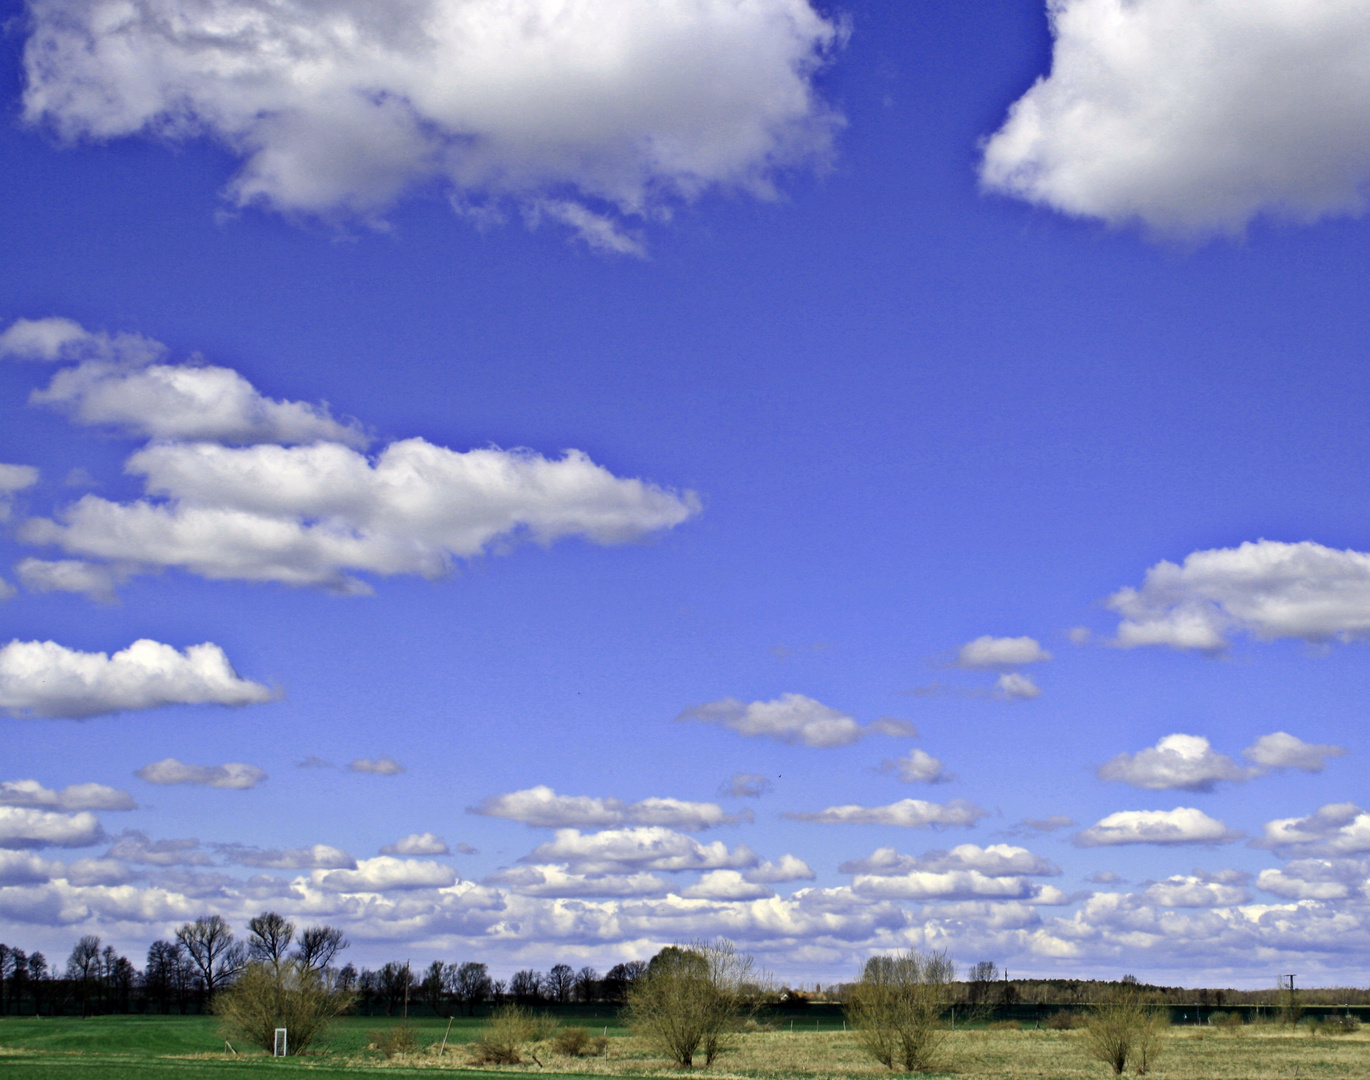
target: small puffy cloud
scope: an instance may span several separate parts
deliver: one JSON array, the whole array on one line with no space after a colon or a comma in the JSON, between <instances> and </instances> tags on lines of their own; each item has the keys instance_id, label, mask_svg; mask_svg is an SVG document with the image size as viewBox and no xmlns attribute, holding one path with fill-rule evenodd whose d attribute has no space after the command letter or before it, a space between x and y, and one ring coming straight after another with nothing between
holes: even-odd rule
<instances>
[{"instance_id":1,"label":"small puffy cloud","mask_svg":"<svg viewBox=\"0 0 1370 1080\"><path fill-rule=\"evenodd\" d=\"M1109 885L1116 884L1125 883L1126 879L1112 871L1099 871L1090 875L1086 880L1092 883Z\"/></svg>"},{"instance_id":2,"label":"small puffy cloud","mask_svg":"<svg viewBox=\"0 0 1370 1080\"><path fill-rule=\"evenodd\" d=\"M899 778L906 782L940 783L949 780L953 777L946 773L942 761L919 749L911 749L906 755L896 760L885 760L880 767L882 772L896 772Z\"/></svg>"},{"instance_id":3,"label":"small puffy cloud","mask_svg":"<svg viewBox=\"0 0 1370 1080\"><path fill-rule=\"evenodd\" d=\"M1370 864L1363 860L1345 859L1295 859L1280 869L1264 869L1257 878L1257 886L1263 890L1290 900L1302 901L1307 900L1331 901L1344 900L1358 894L1365 895L1370 885Z\"/></svg>"},{"instance_id":4,"label":"small puffy cloud","mask_svg":"<svg viewBox=\"0 0 1370 1080\"><path fill-rule=\"evenodd\" d=\"M141 830L125 829L116 839L104 857L122 862L164 867L204 865L212 865L212 860L200 847L199 840L192 838L168 839L153 841Z\"/></svg>"},{"instance_id":5,"label":"small puffy cloud","mask_svg":"<svg viewBox=\"0 0 1370 1080\"><path fill-rule=\"evenodd\" d=\"M956 799L944 805L915 799L905 799L885 806L868 807L852 804L831 807L819 812L807 813L788 812L785 816L793 820L830 824L857 824L886 825L912 828L958 826L969 826L988 814L968 800Z\"/></svg>"},{"instance_id":6,"label":"small puffy cloud","mask_svg":"<svg viewBox=\"0 0 1370 1080\"><path fill-rule=\"evenodd\" d=\"M1249 902L1251 894L1243 887L1250 875L1228 870L1211 875L1196 871L1190 875L1175 875L1149 886L1142 895L1147 901L1162 907L1205 908L1233 906Z\"/></svg>"},{"instance_id":7,"label":"small puffy cloud","mask_svg":"<svg viewBox=\"0 0 1370 1080\"><path fill-rule=\"evenodd\" d=\"M614 798L559 795L547 785L539 785L532 788L490 797L469 808L467 812L518 821L534 827L555 828L605 827L619 825L660 826L692 832L754 820L751 811L729 814L716 804L653 797L629 804Z\"/></svg>"},{"instance_id":8,"label":"small puffy cloud","mask_svg":"<svg viewBox=\"0 0 1370 1080\"><path fill-rule=\"evenodd\" d=\"M870 898L924 901L984 898L1011 900L1032 899L1041 887L1024 877L986 875L977 871L914 871L903 875L858 875L853 878L852 889L857 895Z\"/></svg>"},{"instance_id":9,"label":"small puffy cloud","mask_svg":"<svg viewBox=\"0 0 1370 1080\"><path fill-rule=\"evenodd\" d=\"M773 890L736 870L723 869L706 872L698 882L681 890L679 894L684 898L729 901L743 901L764 899L775 895Z\"/></svg>"},{"instance_id":10,"label":"small puffy cloud","mask_svg":"<svg viewBox=\"0 0 1370 1080\"><path fill-rule=\"evenodd\" d=\"M99 843L107 838L93 813L85 811L70 814L29 807L0 806L0 848L83 847Z\"/></svg>"},{"instance_id":11,"label":"small puffy cloud","mask_svg":"<svg viewBox=\"0 0 1370 1080\"><path fill-rule=\"evenodd\" d=\"M985 145L981 176L985 187L1069 214L1118 224L1138 220L1159 231L1187 234L1240 231L1255 216L1266 214L1302 221L1362 212L1364 186L1370 179L1370 155L1365 150L1370 121L1370 14L1362 5L1311 0L1194 4L1179 0L1056 0L1048 5L1054 44L1050 68L1011 108L1005 124ZM1271 72L1297 73L1297 77L1271 78Z\"/></svg>"},{"instance_id":12,"label":"small puffy cloud","mask_svg":"<svg viewBox=\"0 0 1370 1080\"><path fill-rule=\"evenodd\" d=\"M444 576L457 560L473 558L526 539L545 545L573 536L604 545L625 544L678 525L700 511L698 497L614 475L574 449L553 460L530 451L487 448L456 452L419 438L392 442L373 458L342 444L224 446L214 443L154 443L129 457L125 471L144 477L147 498L118 503L89 493L51 518L29 518L19 530L26 543L60 547L68 556L117 566L123 574L177 568L213 580L271 581L353 594L371 591L355 574Z\"/></svg>"},{"instance_id":13,"label":"small puffy cloud","mask_svg":"<svg viewBox=\"0 0 1370 1080\"><path fill-rule=\"evenodd\" d=\"M193 765L183 763L174 758L168 758L146 765L135 771L135 775L147 782L159 785L195 785L226 789L251 789L268 778L266 772L258 767L243 763L230 763L215 766Z\"/></svg>"},{"instance_id":14,"label":"small puffy cloud","mask_svg":"<svg viewBox=\"0 0 1370 1080\"><path fill-rule=\"evenodd\" d=\"M1090 628L1083 626L1076 626L1067 631L1067 636L1071 643L1077 646L1086 646L1092 639L1093 635Z\"/></svg>"},{"instance_id":15,"label":"small puffy cloud","mask_svg":"<svg viewBox=\"0 0 1370 1080\"><path fill-rule=\"evenodd\" d=\"M75 559L47 560L30 557L22 560L15 567L22 585L31 593L67 592L81 594L105 604L117 601L117 588L129 576L128 572L117 568Z\"/></svg>"},{"instance_id":16,"label":"small puffy cloud","mask_svg":"<svg viewBox=\"0 0 1370 1080\"><path fill-rule=\"evenodd\" d=\"M146 136L165 138L213 137L242 160L226 194L237 205L263 205L287 213L374 220L409 190L441 187L457 211L481 223L501 220L509 203L530 220L560 220L598 250L633 251L638 246L624 220L665 218L673 206L720 187L770 197L778 171L825 160L839 121L817 96L812 76L843 31L804 0L669 0L614 0L570 7L540 0L503 4L487 0L425 0L389 5L318 5L292 0L263 7L248 0L215 3L151 0L130 8L108 0L33 0L26 25L24 117L50 126L65 140Z\"/></svg>"},{"instance_id":17,"label":"small puffy cloud","mask_svg":"<svg viewBox=\"0 0 1370 1080\"><path fill-rule=\"evenodd\" d=\"M395 842L384 846L380 849L380 855L401 856L446 855L452 851L445 840L430 832L410 834Z\"/></svg>"},{"instance_id":18,"label":"small puffy cloud","mask_svg":"<svg viewBox=\"0 0 1370 1080\"><path fill-rule=\"evenodd\" d=\"M0 601L5 601L13 598L17 593L15 587L0 576Z\"/></svg>"},{"instance_id":19,"label":"small puffy cloud","mask_svg":"<svg viewBox=\"0 0 1370 1080\"><path fill-rule=\"evenodd\" d=\"M748 798L757 798L773 790L773 782L765 775L739 772L720 785L718 793L721 797Z\"/></svg>"},{"instance_id":20,"label":"small puffy cloud","mask_svg":"<svg viewBox=\"0 0 1370 1080\"><path fill-rule=\"evenodd\" d=\"M1241 833L1230 829L1223 823L1194 808L1180 807L1170 811L1122 811L1111 814L1074 836L1073 841L1077 846L1086 847L1137 844L1173 845L1192 844L1212 845L1232 842L1243 837Z\"/></svg>"},{"instance_id":21,"label":"small puffy cloud","mask_svg":"<svg viewBox=\"0 0 1370 1080\"><path fill-rule=\"evenodd\" d=\"M389 756L382 756L377 759L371 759L361 758L355 759L347 766L350 771L377 775L388 776L396 775L405 771L405 767Z\"/></svg>"},{"instance_id":22,"label":"small puffy cloud","mask_svg":"<svg viewBox=\"0 0 1370 1080\"><path fill-rule=\"evenodd\" d=\"M1279 819L1266 823L1263 836L1254 842L1255 846L1271 849L1286 857L1328 856L1335 857L1370 852L1370 814L1350 802L1325 805L1308 817Z\"/></svg>"},{"instance_id":23,"label":"small puffy cloud","mask_svg":"<svg viewBox=\"0 0 1370 1080\"><path fill-rule=\"evenodd\" d=\"M1193 552L1179 565L1165 560L1148 569L1141 588L1123 588L1109 597L1108 606L1121 615L1116 644L1126 648L1153 645L1215 653L1225 650L1234 634L1244 633L1263 641L1290 638L1314 642L1356 639L1370 634L1370 554L1350 550L1338 551L1313 542L1287 543L1261 540L1230 548Z\"/></svg>"},{"instance_id":24,"label":"small puffy cloud","mask_svg":"<svg viewBox=\"0 0 1370 1080\"><path fill-rule=\"evenodd\" d=\"M398 859L387 855L358 861L355 870L339 869L320 874L317 879L318 886L327 891L343 893L407 891L421 889L435 889L451 887L459 879L454 869L441 864L421 859Z\"/></svg>"},{"instance_id":25,"label":"small puffy cloud","mask_svg":"<svg viewBox=\"0 0 1370 1080\"><path fill-rule=\"evenodd\" d=\"M220 856L229 862L256 868L285 870L293 869L352 870L360 864L347 852L329 845L319 844L297 849L262 849L247 845L234 843L214 845Z\"/></svg>"},{"instance_id":26,"label":"small puffy cloud","mask_svg":"<svg viewBox=\"0 0 1370 1080\"><path fill-rule=\"evenodd\" d=\"M563 866L549 865L515 867L500 871L485 880L485 884L502 887L524 896L563 898L599 898L664 896L671 890L668 882L653 874L642 872L619 874L583 874L570 872Z\"/></svg>"},{"instance_id":27,"label":"small puffy cloud","mask_svg":"<svg viewBox=\"0 0 1370 1080\"><path fill-rule=\"evenodd\" d=\"M86 783L67 786L59 791L46 788L35 779L0 782L0 806L24 807L68 811L92 810L111 811L124 811L137 809L138 805L128 793L97 783Z\"/></svg>"},{"instance_id":28,"label":"small puffy cloud","mask_svg":"<svg viewBox=\"0 0 1370 1080\"><path fill-rule=\"evenodd\" d=\"M813 870L806 862L791 854L786 853L774 861L766 860L743 874L747 881L755 883L770 884L803 880L814 880L816 876Z\"/></svg>"},{"instance_id":29,"label":"small puffy cloud","mask_svg":"<svg viewBox=\"0 0 1370 1080\"><path fill-rule=\"evenodd\" d=\"M8 520L12 512L12 502L14 495L34 485L39 477L39 470L30 466L7 464L0 463L0 521Z\"/></svg>"},{"instance_id":30,"label":"small puffy cloud","mask_svg":"<svg viewBox=\"0 0 1370 1080\"><path fill-rule=\"evenodd\" d=\"M916 727L907 722L884 717L864 727L850 716L801 694L785 693L776 699L745 704L735 699L728 698L687 709L675 718L679 721L691 720L717 724L749 737L767 737L787 744L826 748L848 745L872 733L901 737L916 736Z\"/></svg>"},{"instance_id":31,"label":"small puffy cloud","mask_svg":"<svg viewBox=\"0 0 1370 1080\"><path fill-rule=\"evenodd\" d=\"M1243 751L1243 756L1261 768L1272 770L1292 768L1311 773L1322 772L1328 758L1342 756L1348 753L1347 749L1336 745L1306 743L1294 736L1284 732L1278 732L1260 737L1252 746Z\"/></svg>"},{"instance_id":32,"label":"small puffy cloud","mask_svg":"<svg viewBox=\"0 0 1370 1080\"><path fill-rule=\"evenodd\" d=\"M996 844L983 847L973 844L961 844L949 850L930 851L917 858L902 854L892 847L878 848L867 858L843 862L838 868L840 872L868 876L886 876L903 875L919 871L941 872L956 871L972 871L989 876L1055 876L1061 873L1060 868L1050 861L1024 848L1012 845Z\"/></svg>"},{"instance_id":33,"label":"small puffy cloud","mask_svg":"<svg viewBox=\"0 0 1370 1080\"><path fill-rule=\"evenodd\" d=\"M216 704L236 706L268 702L275 696L268 687L239 677L218 645L204 643L179 651L169 645L143 639L114 654L78 652L53 642L12 642L0 648L0 707L14 716L83 719L96 716L176 704Z\"/></svg>"},{"instance_id":34,"label":"small puffy cloud","mask_svg":"<svg viewBox=\"0 0 1370 1080\"><path fill-rule=\"evenodd\" d=\"M1231 758L1213 750L1205 737L1182 734L1173 734L1160 739L1156 746L1133 754L1121 754L1099 768L1096 774L1103 780L1123 782L1147 790L1165 790L1212 791L1219 781L1244 781L1259 774L1259 770L1241 766Z\"/></svg>"},{"instance_id":35,"label":"small puffy cloud","mask_svg":"<svg viewBox=\"0 0 1370 1080\"><path fill-rule=\"evenodd\" d=\"M558 829L553 840L539 846L519 861L536 864L562 864L581 874L609 874L642 871L672 872L688 870L749 869L759 865L759 858L743 844L731 850L721 841L705 844L681 833L658 826L606 830L592 833L583 833L576 829Z\"/></svg>"},{"instance_id":36,"label":"small puffy cloud","mask_svg":"<svg viewBox=\"0 0 1370 1080\"><path fill-rule=\"evenodd\" d=\"M954 662L957 667L975 670L996 670L1051 660L1051 655L1036 640L1028 636L1016 637L996 637L984 635L962 646L959 650Z\"/></svg>"},{"instance_id":37,"label":"small puffy cloud","mask_svg":"<svg viewBox=\"0 0 1370 1080\"><path fill-rule=\"evenodd\" d=\"M1007 672L1000 675L996 681L994 695L1004 700L1029 700L1040 696L1041 690L1029 676L1015 672Z\"/></svg>"}]
</instances>

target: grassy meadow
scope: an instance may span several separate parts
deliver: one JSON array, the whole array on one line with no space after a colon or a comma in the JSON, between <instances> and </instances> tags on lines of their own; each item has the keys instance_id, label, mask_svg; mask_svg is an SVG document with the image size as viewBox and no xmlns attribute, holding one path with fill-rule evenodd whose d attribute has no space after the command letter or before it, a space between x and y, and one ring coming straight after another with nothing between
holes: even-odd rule
<instances>
[{"instance_id":1,"label":"grassy meadow","mask_svg":"<svg viewBox=\"0 0 1370 1080\"><path fill-rule=\"evenodd\" d=\"M477 1038L484 1019L454 1021L445 1054L438 1053L447 1021L435 1019L410 1020L417 1033L417 1051L389 1058L369 1047L376 1034L400 1022L395 1019L350 1017L338 1022L310 1056L277 1060L240 1045L236 1057L226 1047L213 1017L116 1016L87 1019L0 1019L0 1075L7 1080L224 1080L304 1070L314 1080L383 1076L390 1079L422 1073L529 1074L551 1077L677 1077L681 1074L640 1040L610 1022L608 1057L559 1057L547 1042L532 1048L539 1062L472 1070L466 1044ZM1370 1080L1370 1030L1332 1037L1274 1025L1250 1025L1232 1030L1176 1026L1149 1075L1161 1080ZM1112 1072L1086 1056L1080 1031L982 1029L948 1032L938 1075L971 1080L1106 1080ZM880 1078L889 1072L861 1055L851 1036L840 1031L816 1031L797 1025L795 1030L754 1031L737 1036L731 1049L711 1069L695 1071L720 1080L823 1080ZM604 1033L603 1021L593 1031Z\"/></svg>"}]
</instances>

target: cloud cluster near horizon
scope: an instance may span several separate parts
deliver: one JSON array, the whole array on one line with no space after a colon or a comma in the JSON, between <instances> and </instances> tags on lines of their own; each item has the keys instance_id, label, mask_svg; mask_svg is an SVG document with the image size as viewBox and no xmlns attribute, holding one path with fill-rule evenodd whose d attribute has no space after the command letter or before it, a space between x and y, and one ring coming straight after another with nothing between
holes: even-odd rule
<instances>
[{"instance_id":1,"label":"cloud cluster near horizon","mask_svg":"<svg viewBox=\"0 0 1370 1080\"><path fill-rule=\"evenodd\" d=\"M623 219L667 216L672 206L719 187L770 197L778 170L823 162L840 121L815 93L811 76L844 32L803 0L596 0L567 6L548 0L398 0L380 7L341 3L325 10L301 0L262 6L247 0L150 0L132 8L107 0L32 0L25 58L24 117L50 126L65 139L105 140L135 135L217 138L242 160L226 194L238 206L260 204L287 213L377 221L389 206L420 185L441 185L455 208L484 223L499 219L510 202L530 219L560 220L594 248L622 253L642 250Z\"/></svg>"},{"instance_id":2,"label":"cloud cluster near horizon","mask_svg":"<svg viewBox=\"0 0 1370 1080\"><path fill-rule=\"evenodd\" d=\"M542 828L569 828L633 826L659 826L691 832L754 821L754 815L750 809L730 814L714 803L684 801L672 798L652 797L628 804L611 797L574 796L558 795L550 786L538 785L531 788L489 797L468 808L468 812L482 816L503 818Z\"/></svg>"},{"instance_id":3,"label":"cloud cluster near horizon","mask_svg":"<svg viewBox=\"0 0 1370 1080\"><path fill-rule=\"evenodd\" d=\"M1053 0L1048 6L1054 43L1051 67L1011 108L1006 122L985 144L980 176L985 187L1069 214L1119 224L1137 220L1160 232L1190 235L1239 232L1256 216L1266 214L1306 222L1333 215L1362 213L1370 163L1370 13L1362 4L1316 0L1269 0L1258 5L1231 0L1196 5L1185 0Z\"/></svg>"}]
</instances>

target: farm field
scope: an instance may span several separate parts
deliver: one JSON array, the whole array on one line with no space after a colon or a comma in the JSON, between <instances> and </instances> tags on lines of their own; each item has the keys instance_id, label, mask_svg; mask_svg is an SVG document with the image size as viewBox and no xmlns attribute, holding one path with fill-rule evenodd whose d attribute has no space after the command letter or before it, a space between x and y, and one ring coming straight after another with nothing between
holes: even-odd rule
<instances>
[{"instance_id":1,"label":"farm field","mask_svg":"<svg viewBox=\"0 0 1370 1080\"><path fill-rule=\"evenodd\" d=\"M239 1046L239 1058L226 1051L213 1017L104 1017L0 1021L0 1073L15 1080L231 1080L242 1077L308 1074L310 1080L445 1074L455 1075L530 1074L548 1077L660 1077L681 1075L642 1043L611 1023L609 1058L560 1058L545 1044L534 1048L541 1063L470 1069L465 1044L476 1038L483 1019L454 1021L445 1056L437 1056L446 1020L416 1019L419 1051L388 1060L367 1046L370 1034L400 1022L394 1019L351 1017L337 1024L315 1055L278 1061ZM1165 1080L1370 1080L1370 1034L1316 1037L1276 1026L1251 1026L1234 1032L1175 1027L1150 1076ZM1079 1031L960 1030L947 1038L941 1075L967 1080L1106 1080L1110 1070L1084 1056ZM720 1080L824 1080L851 1077L861 1080L888 1075L886 1070L863 1057L847 1033L796 1029L745 1033L714 1068L695 1071Z\"/></svg>"}]
</instances>

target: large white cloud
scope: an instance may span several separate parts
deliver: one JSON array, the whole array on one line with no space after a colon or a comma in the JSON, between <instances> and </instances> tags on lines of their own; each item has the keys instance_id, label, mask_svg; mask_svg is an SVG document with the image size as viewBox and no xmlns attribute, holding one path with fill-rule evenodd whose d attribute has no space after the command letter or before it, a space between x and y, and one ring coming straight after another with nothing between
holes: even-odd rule
<instances>
[{"instance_id":1,"label":"large white cloud","mask_svg":"<svg viewBox=\"0 0 1370 1080\"><path fill-rule=\"evenodd\" d=\"M785 816L793 820L826 823L887 825L912 828L972 825L986 815L985 811L963 799L957 799L945 804L913 799L904 799L889 805L870 807L853 804L830 807L822 811L809 813L789 812Z\"/></svg>"},{"instance_id":2,"label":"large white cloud","mask_svg":"<svg viewBox=\"0 0 1370 1080\"><path fill-rule=\"evenodd\" d=\"M643 872L615 874L588 874L571 872L563 865L531 865L503 869L484 880L486 884L503 887L525 896L568 898L587 897L624 897L665 896L671 889L666 880L654 874Z\"/></svg>"},{"instance_id":3,"label":"large white cloud","mask_svg":"<svg viewBox=\"0 0 1370 1080\"><path fill-rule=\"evenodd\" d=\"M1262 870L1257 879L1258 887L1279 896L1295 900L1344 900L1354 896L1365 897L1370 896L1370 864L1364 860L1348 859L1298 859L1290 862L1283 868Z\"/></svg>"},{"instance_id":4,"label":"large white cloud","mask_svg":"<svg viewBox=\"0 0 1370 1080\"><path fill-rule=\"evenodd\" d=\"M105 834L94 814L84 811L70 814L28 807L0 806L0 848L83 847L98 843L105 839Z\"/></svg>"},{"instance_id":5,"label":"large white cloud","mask_svg":"<svg viewBox=\"0 0 1370 1080\"><path fill-rule=\"evenodd\" d=\"M185 784L227 789L251 789L268 778L266 772L259 767L243 763L230 763L214 766L193 765L184 763L174 758L167 758L136 770L135 775L147 782L159 785L178 785Z\"/></svg>"},{"instance_id":6,"label":"large white cloud","mask_svg":"<svg viewBox=\"0 0 1370 1080\"><path fill-rule=\"evenodd\" d=\"M1084 847L1138 844L1172 845L1191 844L1221 844L1235 841L1243 835L1195 808L1178 807L1170 811L1121 811L1108 815L1073 837L1074 843Z\"/></svg>"},{"instance_id":7,"label":"large white cloud","mask_svg":"<svg viewBox=\"0 0 1370 1080\"><path fill-rule=\"evenodd\" d=\"M748 869L757 866L761 860L748 848L740 844L731 850L721 841L705 844L681 833L659 826L648 826L583 833L576 829L558 829L553 840L540 845L520 861L535 864L562 864L581 874L619 874L640 871L672 872L685 870Z\"/></svg>"},{"instance_id":8,"label":"large white cloud","mask_svg":"<svg viewBox=\"0 0 1370 1080\"><path fill-rule=\"evenodd\" d=\"M1244 886L1250 875L1233 871L1222 871L1212 875L1196 871L1188 875L1175 875L1149 886L1143 894L1148 901L1160 906L1196 908L1221 907L1247 903L1251 898Z\"/></svg>"},{"instance_id":9,"label":"large white cloud","mask_svg":"<svg viewBox=\"0 0 1370 1080\"><path fill-rule=\"evenodd\" d=\"M70 138L106 139L143 133L160 137L214 136L244 160L227 193L238 204L262 203L287 212L374 216L412 187L438 179L458 208L488 219L509 196L529 214L560 219L598 247L632 249L614 216L657 214L716 185L768 194L776 169L825 157L836 121L815 95L810 75L840 32L803 0L398 0L383 4L232 0L31 0L24 114Z\"/></svg>"},{"instance_id":10,"label":"large white cloud","mask_svg":"<svg viewBox=\"0 0 1370 1080\"><path fill-rule=\"evenodd\" d=\"M611 797L573 796L559 795L545 784L531 788L489 797L467 810L472 813L515 820L535 827L556 828L604 827L619 825L659 826L691 832L754 820L750 809L730 815L717 804L653 797L628 804Z\"/></svg>"},{"instance_id":11,"label":"large white cloud","mask_svg":"<svg viewBox=\"0 0 1370 1080\"><path fill-rule=\"evenodd\" d=\"M899 737L912 737L917 733L914 725L905 721L883 718L864 726L845 713L799 693L785 693L775 700L746 703L730 698L689 708L677 716L678 721L693 720L717 724L749 737L768 737L787 744L824 748L848 745L870 734L876 733Z\"/></svg>"},{"instance_id":12,"label":"large white cloud","mask_svg":"<svg viewBox=\"0 0 1370 1080\"><path fill-rule=\"evenodd\" d=\"M233 370L203 363L173 364L157 362L165 347L140 336L91 332L66 319L17 320L0 337L0 357L51 360L75 359L79 362L56 373L46 388L33 392L29 401L58 408L78 423L111 427L155 440L205 440L230 443L333 441L363 447L368 440L356 425L339 423L330 416L327 406L269 399Z\"/></svg>"},{"instance_id":13,"label":"large white cloud","mask_svg":"<svg viewBox=\"0 0 1370 1080\"><path fill-rule=\"evenodd\" d=\"M380 850L380 854L394 856L445 855L451 854L451 850L445 840L430 831L420 834L416 833L408 835L396 842L383 846Z\"/></svg>"},{"instance_id":14,"label":"large white cloud","mask_svg":"<svg viewBox=\"0 0 1370 1080\"><path fill-rule=\"evenodd\" d=\"M990 635L984 635L960 647L955 660L956 666L974 670L995 670L1051 660L1051 654L1042 648L1039 642L1029 636L1015 637L994 637Z\"/></svg>"},{"instance_id":15,"label":"large white cloud","mask_svg":"<svg viewBox=\"0 0 1370 1080\"><path fill-rule=\"evenodd\" d=\"M239 677L218 645L206 643L178 651L172 646L144 639L113 655L75 651L52 642L12 642L0 648L0 707L12 715L80 719L106 714L177 704L216 704L237 706L271 701L274 695L268 687Z\"/></svg>"},{"instance_id":16,"label":"large white cloud","mask_svg":"<svg viewBox=\"0 0 1370 1080\"><path fill-rule=\"evenodd\" d=\"M138 809L138 805L128 793L102 784L88 783L70 785L60 790L47 789L35 779L0 782L0 805L69 811L90 810L121 811Z\"/></svg>"},{"instance_id":17,"label":"large white cloud","mask_svg":"<svg viewBox=\"0 0 1370 1080\"><path fill-rule=\"evenodd\" d=\"M129 457L127 471L144 477L150 497L123 504L88 494L52 519L32 518L21 529L22 538L34 544L59 546L71 555L150 569L174 566L207 578L278 582L352 592L370 591L353 573L418 574L434 579L447 573L455 559L475 557L523 536L543 545L574 535L601 544L625 543L679 524L700 509L693 493L677 494L639 480L618 478L576 450L553 460L528 451L487 448L458 453L417 438L391 443L374 458L337 443L230 447L209 443L154 444Z\"/></svg>"},{"instance_id":18,"label":"large white cloud","mask_svg":"<svg viewBox=\"0 0 1370 1080\"><path fill-rule=\"evenodd\" d=\"M1123 647L1158 645L1220 653L1235 633L1247 633L1261 640L1292 638L1318 642L1336 639L1346 641L1370 634L1370 554L1349 550L1340 551L1312 542L1289 543L1261 540L1231 548L1200 551L1189 554L1180 565L1165 560L1148 569L1141 588L1123 588L1110 597L1107 604L1122 616L1116 642Z\"/></svg>"},{"instance_id":19,"label":"large white cloud","mask_svg":"<svg viewBox=\"0 0 1370 1080\"><path fill-rule=\"evenodd\" d=\"M1139 219L1157 230L1188 233L1237 230L1263 211L1307 222L1331 214L1360 213L1370 172L1370 10L1356 0L1127 0L1048 0L1054 44L1051 70L1011 107L1007 122L986 144L981 176L985 186L1072 214L1118 223Z\"/></svg>"},{"instance_id":20,"label":"large white cloud","mask_svg":"<svg viewBox=\"0 0 1370 1080\"><path fill-rule=\"evenodd\" d=\"M1265 824L1262 836L1255 845L1272 849L1287 857L1328 856L1343 856L1370 852L1370 813L1350 802L1325 805L1307 817L1276 819Z\"/></svg>"},{"instance_id":21,"label":"large white cloud","mask_svg":"<svg viewBox=\"0 0 1370 1080\"><path fill-rule=\"evenodd\" d=\"M1049 860L1021 847L1005 844L994 844L983 847L967 843L945 850L930 851L917 858L903 854L890 847L879 848L866 858L844 862L839 867L840 872L861 875L887 876L908 874L917 871L945 872L950 871L972 871L989 876L1053 876L1061 874L1061 869Z\"/></svg>"}]
</instances>

